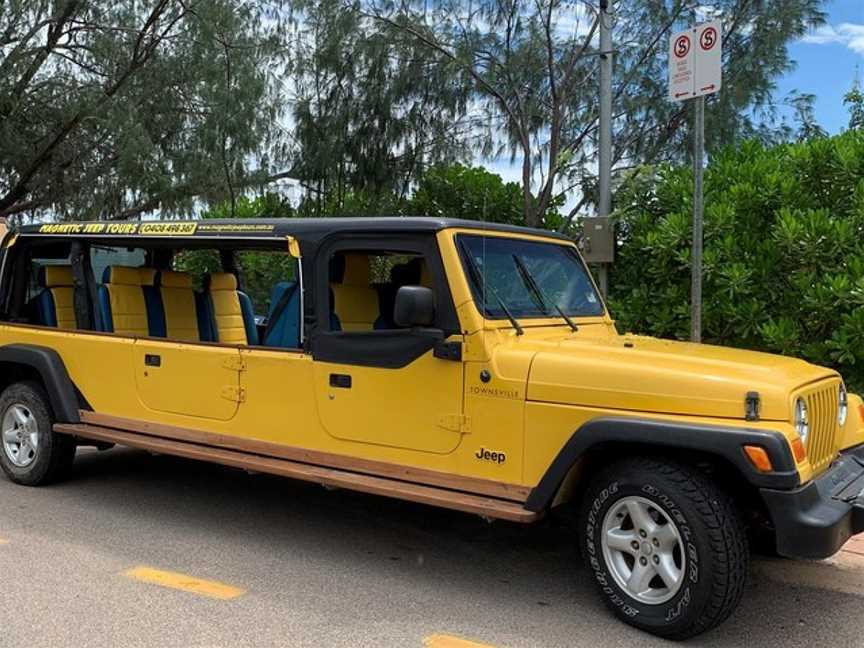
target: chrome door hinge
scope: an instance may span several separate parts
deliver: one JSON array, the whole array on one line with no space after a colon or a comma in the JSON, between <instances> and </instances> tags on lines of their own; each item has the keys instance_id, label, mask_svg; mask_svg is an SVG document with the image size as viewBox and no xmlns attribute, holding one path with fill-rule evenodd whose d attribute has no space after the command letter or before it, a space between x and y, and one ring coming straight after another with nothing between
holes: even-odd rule
<instances>
[{"instance_id":1,"label":"chrome door hinge","mask_svg":"<svg viewBox=\"0 0 864 648\"><path fill-rule=\"evenodd\" d=\"M469 417L459 414L451 414L440 416L438 420L438 426L451 431L458 432L462 434L466 434L470 433L470 421Z\"/></svg>"},{"instance_id":2,"label":"chrome door hinge","mask_svg":"<svg viewBox=\"0 0 864 648\"><path fill-rule=\"evenodd\" d=\"M221 391L221 395L224 399L235 402L240 403L244 402L246 397L246 391L244 388L232 386L224 386Z\"/></svg>"},{"instance_id":3,"label":"chrome door hinge","mask_svg":"<svg viewBox=\"0 0 864 648\"><path fill-rule=\"evenodd\" d=\"M242 371L246 370L246 362L241 356L237 355L238 356L231 356L227 358L223 361L223 367L230 370L242 372Z\"/></svg>"}]
</instances>

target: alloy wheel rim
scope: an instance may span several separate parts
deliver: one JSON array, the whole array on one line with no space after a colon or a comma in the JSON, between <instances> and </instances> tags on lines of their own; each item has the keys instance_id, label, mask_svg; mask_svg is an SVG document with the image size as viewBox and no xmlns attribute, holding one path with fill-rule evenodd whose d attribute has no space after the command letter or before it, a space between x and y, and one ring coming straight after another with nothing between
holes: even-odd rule
<instances>
[{"instance_id":1,"label":"alloy wheel rim","mask_svg":"<svg viewBox=\"0 0 864 648\"><path fill-rule=\"evenodd\" d=\"M4 452L11 463L16 467L25 468L35 461L38 449L39 439L37 422L31 411L25 406L21 404L13 404L8 407L4 413L0 423Z\"/></svg>"},{"instance_id":2,"label":"alloy wheel rim","mask_svg":"<svg viewBox=\"0 0 864 648\"><path fill-rule=\"evenodd\" d=\"M644 497L628 496L617 501L608 511L603 521L601 543L605 562L618 586L632 598L643 604L657 605L667 602L677 594L683 584L686 564L686 554L680 532L671 517L662 507Z\"/></svg>"}]
</instances>

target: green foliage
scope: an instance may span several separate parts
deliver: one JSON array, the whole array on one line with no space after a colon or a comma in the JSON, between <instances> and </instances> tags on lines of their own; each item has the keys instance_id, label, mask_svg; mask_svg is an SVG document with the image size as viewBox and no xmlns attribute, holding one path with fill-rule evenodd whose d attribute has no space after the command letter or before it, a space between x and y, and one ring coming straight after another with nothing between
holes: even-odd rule
<instances>
[{"instance_id":1,"label":"green foliage","mask_svg":"<svg viewBox=\"0 0 864 648\"><path fill-rule=\"evenodd\" d=\"M754 141L723 150L712 159L705 176L705 231L703 308L703 336L707 342L783 353L838 368L856 388L864 388L864 191L864 132L857 130L837 136L770 148ZM610 276L612 310L621 329L686 340L689 328L692 173L689 167L664 166L645 170L630 183L619 204L620 251Z\"/></svg>"},{"instance_id":2,"label":"green foliage","mask_svg":"<svg viewBox=\"0 0 864 648\"><path fill-rule=\"evenodd\" d=\"M285 20L269 0L223 0L90 2L85 0L0 0L0 215L24 214L76 218L115 218L159 210L163 213L189 209L197 196L209 201L238 195L245 188L265 183L271 178L271 146L279 135L275 125L280 105L271 74L284 58L280 33Z\"/></svg>"},{"instance_id":3,"label":"green foliage","mask_svg":"<svg viewBox=\"0 0 864 648\"><path fill-rule=\"evenodd\" d=\"M860 81L857 77L852 87L844 97L844 103L848 108L850 112L849 129L854 130L860 129L864 130L864 92L862 92Z\"/></svg>"},{"instance_id":4,"label":"green foliage","mask_svg":"<svg viewBox=\"0 0 864 648\"><path fill-rule=\"evenodd\" d=\"M404 200L417 177L432 164L452 161L468 156L465 119L468 88L446 65L436 65L436 56L412 40L363 18L363 3L340 0L297 1L300 12L300 26L294 50L294 104L295 138L298 145L293 172L314 194L304 207L304 212L316 216L364 212L379 201L386 213L393 213L387 193Z\"/></svg>"},{"instance_id":5,"label":"green foliage","mask_svg":"<svg viewBox=\"0 0 864 648\"><path fill-rule=\"evenodd\" d=\"M514 182L504 182L500 175L491 172L481 167L471 167L460 164L433 167L420 180L417 187L408 204L407 212L414 215L447 217L524 225L523 194L520 185ZM547 228L555 229L563 219L558 211L564 201L562 197L549 205L543 217L543 223Z\"/></svg>"},{"instance_id":6,"label":"green foliage","mask_svg":"<svg viewBox=\"0 0 864 648\"><path fill-rule=\"evenodd\" d=\"M435 167L423 176L411 200L410 210L416 215L463 218L505 223L524 224L521 187L513 182L505 183L500 176L479 167L456 165Z\"/></svg>"},{"instance_id":7,"label":"green foliage","mask_svg":"<svg viewBox=\"0 0 864 648\"><path fill-rule=\"evenodd\" d=\"M235 202L225 201L211 206L200 213L197 218L206 219L242 218L289 218L297 215L296 211L288 199L278 194L269 192L254 197L240 196Z\"/></svg>"},{"instance_id":8,"label":"green foliage","mask_svg":"<svg viewBox=\"0 0 864 648\"><path fill-rule=\"evenodd\" d=\"M463 105L469 112L480 113L488 127L478 132L485 155L508 155L522 165L523 212L526 225L549 227L542 219L550 202L576 188L585 196L584 203L596 203L598 183L596 178L598 102L598 2L589 0L478 0L467 5L463 0L404 0L371 0L358 3L394 34L426 47L432 69L445 67L472 89L471 100ZM610 21L614 46L612 166L622 170L641 163L653 164L660 160L680 160L688 155L687 105L668 101L668 37L673 30L689 26L706 16L724 21L724 92L709 98L707 150L758 135L773 139L779 131L772 126L774 79L791 68L786 44L824 20L823 0L715 0L697 5L679 0L634 0L608 3L615 14Z\"/></svg>"}]
</instances>

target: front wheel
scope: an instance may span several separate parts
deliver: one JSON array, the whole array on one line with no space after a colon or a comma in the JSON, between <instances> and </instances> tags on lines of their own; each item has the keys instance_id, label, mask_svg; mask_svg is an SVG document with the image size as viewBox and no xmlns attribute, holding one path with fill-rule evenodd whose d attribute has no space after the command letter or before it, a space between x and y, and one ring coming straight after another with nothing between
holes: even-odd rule
<instances>
[{"instance_id":1,"label":"front wheel","mask_svg":"<svg viewBox=\"0 0 864 648\"><path fill-rule=\"evenodd\" d=\"M23 381L9 385L0 396L0 466L9 478L16 483L34 486L51 482L63 476L72 464L76 449L74 438L53 432L53 417L47 395L40 384L30 381Z\"/></svg>"},{"instance_id":2,"label":"front wheel","mask_svg":"<svg viewBox=\"0 0 864 648\"><path fill-rule=\"evenodd\" d=\"M604 599L617 616L633 626L665 638L682 640L709 630L724 621L739 603L745 583L749 558L746 533L731 498L700 472L686 465L664 460L634 458L612 465L592 480L580 511L579 525L583 554Z\"/></svg>"}]
</instances>

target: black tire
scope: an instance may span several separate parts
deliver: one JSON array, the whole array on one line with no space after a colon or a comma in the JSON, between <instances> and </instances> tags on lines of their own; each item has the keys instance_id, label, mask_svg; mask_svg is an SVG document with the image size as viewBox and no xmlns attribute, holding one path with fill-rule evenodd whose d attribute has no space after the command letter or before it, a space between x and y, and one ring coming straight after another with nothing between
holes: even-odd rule
<instances>
[{"instance_id":1,"label":"black tire","mask_svg":"<svg viewBox=\"0 0 864 648\"><path fill-rule=\"evenodd\" d=\"M59 434L53 431L54 418L50 405L49 398L40 384L32 381L22 381L9 386L0 395L0 424L4 421L7 411L16 406L23 406L33 419L38 440L37 449L33 454L32 461L25 466L15 465L13 450L8 449L4 437L0 436L0 465L11 481L22 485L35 486L46 484L60 479L67 474L74 460L76 446L74 438L68 435Z\"/></svg>"},{"instance_id":2,"label":"black tire","mask_svg":"<svg viewBox=\"0 0 864 648\"><path fill-rule=\"evenodd\" d=\"M583 499L579 517L579 531L582 554L605 602L618 617L633 626L666 639L683 640L707 631L725 621L740 602L748 573L749 553L746 530L730 497L707 477L692 467L669 460L650 458L633 458L616 463L599 473L591 482ZM679 590L670 599L656 604L640 601L616 582L616 572L620 578L621 568L608 564L601 540L606 519L617 519L625 498L639 498L657 506L648 510L662 523L662 510L675 522L681 541L677 556L683 553ZM652 548L634 550L633 569L637 560L644 560L640 551L650 552ZM650 580L651 586L663 586L663 581ZM631 524L625 514L621 529ZM620 561L625 559L626 551L618 554ZM675 588L667 588L668 596Z\"/></svg>"}]
</instances>

